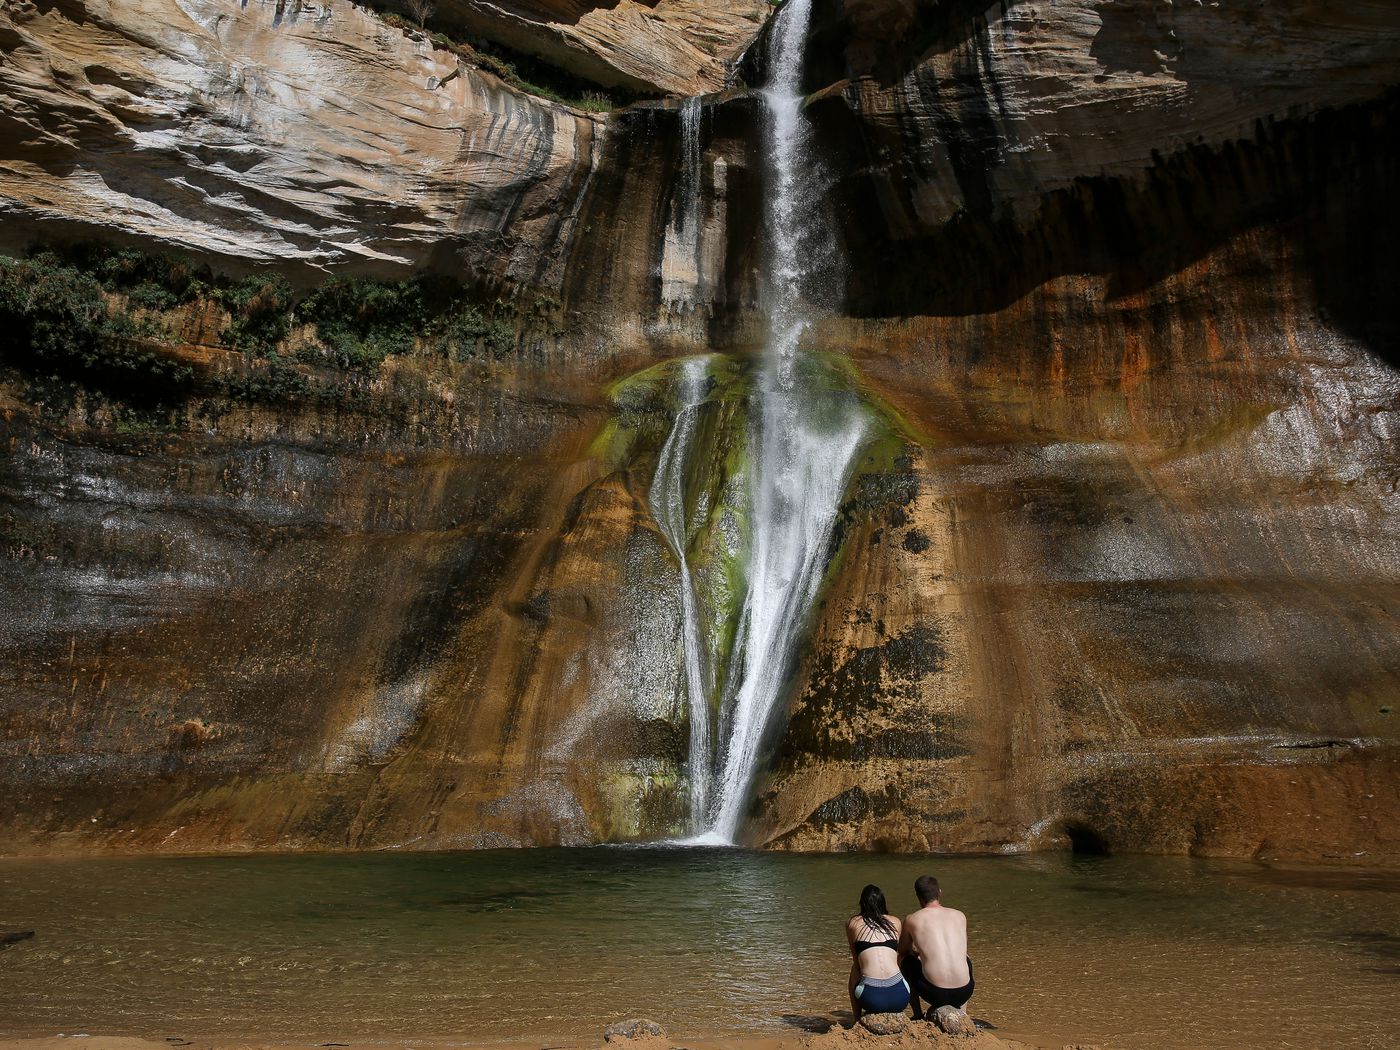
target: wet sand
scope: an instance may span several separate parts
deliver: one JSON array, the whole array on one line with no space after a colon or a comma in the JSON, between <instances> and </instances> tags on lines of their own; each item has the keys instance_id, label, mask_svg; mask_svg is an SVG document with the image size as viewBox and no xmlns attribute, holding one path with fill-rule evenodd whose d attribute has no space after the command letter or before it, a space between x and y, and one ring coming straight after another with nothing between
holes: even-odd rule
<instances>
[{"instance_id":1,"label":"wet sand","mask_svg":"<svg viewBox=\"0 0 1400 1050\"><path fill-rule=\"evenodd\" d=\"M979 1031L975 1037L957 1038L942 1033L931 1024L910 1022L905 1032L896 1036L878 1036L860 1027L850 1028L840 1022L824 1033L794 1031L791 1035L758 1034L692 1038L660 1037L630 1039L605 1045L611 1050L887 1050L1101 1050L1112 1050L1107 1045L1069 1044L1006 1032ZM382 1050L389 1047L410 1047L414 1050L574 1050L600 1050L605 1044L600 1032L589 1038L580 1033L578 1037L552 1041L506 1042L480 1042L466 1036L460 1041L401 1039L368 1041L264 1042L229 1039L190 1039L174 1036L162 1039L119 1036L71 1035L45 1037L0 1037L0 1050Z\"/></svg>"}]
</instances>

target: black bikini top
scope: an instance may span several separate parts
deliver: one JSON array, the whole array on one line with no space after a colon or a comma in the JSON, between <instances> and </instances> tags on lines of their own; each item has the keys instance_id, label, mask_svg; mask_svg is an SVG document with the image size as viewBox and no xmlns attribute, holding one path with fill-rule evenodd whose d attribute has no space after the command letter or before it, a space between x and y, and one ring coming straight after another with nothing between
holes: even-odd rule
<instances>
[{"instance_id":1,"label":"black bikini top","mask_svg":"<svg viewBox=\"0 0 1400 1050\"><path fill-rule=\"evenodd\" d=\"M878 947L886 947L896 951L898 947L898 941L892 938L882 941L868 941L858 940L854 942L852 946L854 954L858 955L867 950Z\"/></svg>"}]
</instances>

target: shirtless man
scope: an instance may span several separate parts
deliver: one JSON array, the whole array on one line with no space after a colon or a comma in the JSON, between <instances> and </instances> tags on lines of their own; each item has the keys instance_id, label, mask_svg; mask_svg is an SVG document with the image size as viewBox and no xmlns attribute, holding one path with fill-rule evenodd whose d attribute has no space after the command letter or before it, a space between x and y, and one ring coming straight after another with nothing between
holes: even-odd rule
<instances>
[{"instance_id":1,"label":"shirtless man","mask_svg":"<svg viewBox=\"0 0 1400 1050\"><path fill-rule=\"evenodd\" d=\"M922 875L915 882L915 892L922 907L904 920L897 951L901 970L909 984L914 1019L923 1018L920 1000L928 1001L930 1013L945 1005L961 1008L973 995L974 985L971 961L967 954L967 922L964 913L941 905L939 881L931 875Z\"/></svg>"}]
</instances>

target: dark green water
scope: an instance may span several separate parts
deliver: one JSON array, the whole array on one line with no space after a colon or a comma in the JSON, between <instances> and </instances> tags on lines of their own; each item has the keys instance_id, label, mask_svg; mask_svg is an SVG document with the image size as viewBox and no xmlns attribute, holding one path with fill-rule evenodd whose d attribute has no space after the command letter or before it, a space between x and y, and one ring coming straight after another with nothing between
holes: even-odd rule
<instances>
[{"instance_id":1,"label":"dark green water","mask_svg":"<svg viewBox=\"0 0 1400 1050\"><path fill-rule=\"evenodd\" d=\"M621 1016L650 1015L678 1035L799 1026L846 1008L843 921L866 880L883 884L896 911L912 909L912 879L930 869L944 882L946 902L968 912L979 987L972 1012L1010 1031L1123 1047L1386 1047L1400 1045L1400 878L1393 874L1155 858L803 856L716 850L590 849L330 856L0 861L0 928L35 928L37 939L0 951L0 1032L234 1036L320 1041L408 1037L482 1041L540 1039L593 1032Z\"/></svg>"}]
</instances>

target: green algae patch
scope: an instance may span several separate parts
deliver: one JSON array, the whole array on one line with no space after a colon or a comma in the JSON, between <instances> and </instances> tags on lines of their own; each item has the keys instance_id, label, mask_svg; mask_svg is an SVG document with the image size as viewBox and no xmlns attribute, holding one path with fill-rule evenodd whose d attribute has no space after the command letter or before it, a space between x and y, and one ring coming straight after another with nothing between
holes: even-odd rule
<instances>
[{"instance_id":1,"label":"green algae patch","mask_svg":"<svg viewBox=\"0 0 1400 1050\"><path fill-rule=\"evenodd\" d=\"M831 381L859 398L865 408L871 428L871 437L867 439L859 461L858 472L896 469L907 455L910 446L928 446L934 443L933 438L887 401L883 399L865 379L855 362L845 355L829 351L814 354L821 360Z\"/></svg>"},{"instance_id":2,"label":"green algae patch","mask_svg":"<svg viewBox=\"0 0 1400 1050\"><path fill-rule=\"evenodd\" d=\"M607 387L606 395L613 408L612 417L590 444L586 454L601 461L607 471L636 467L639 459L654 458L664 443L678 409L676 397L680 371L691 356L664 361L623 377ZM741 380L747 370L742 363L726 355L701 355L708 363L710 388L705 401L725 402L748 394L734 389L736 381Z\"/></svg>"},{"instance_id":3,"label":"green algae patch","mask_svg":"<svg viewBox=\"0 0 1400 1050\"><path fill-rule=\"evenodd\" d=\"M915 449L934 445L934 439L878 394L864 379L855 363L843 355L825 350L818 355L824 363L830 383L838 383L859 398L865 410L869 432L847 484L846 494L834 527L821 593L842 570L847 552L846 537L860 522L908 507L919 496L920 484L911 453Z\"/></svg>"},{"instance_id":4,"label":"green algae patch","mask_svg":"<svg viewBox=\"0 0 1400 1050\"><path fill-rule=\"evenodd\" d=\"M746 573L752 527L750 475L754 468L753 415L762 361L753 355L706 354L708 383L686 459L685 505L688 528L686 554L697 579L717 681L716 695L722 695L738 622L749 583ZM911 469L910 448L929 443L926 435L868 386L853 361L839 353L804 350L795 363L804 387L812 392L809 407L819 428L825 420L836 427L855 403L865 420L866 433L849 479L824 568L827 576L839 568L844 536L856 518L907 505L918 495L918 481ZM615 412L589 446L589 454L601 461L607 471L627 470L639 478L653 477L660 454L680 409L677 398L681 371L692 357L663 361L617 380L606 392Z\"/></svg>"},{"instance_id":5,"label":"green algae patch","mask_svg":"<svg viewBox=\"0 0 1400 1050\"><path fill-rule=\"evenodd\" d=\"M707 657L721 683L747 586L744 570L750 522L748 475L751 466L750 415L757 362L749 355L701 354L706 364L706 386L685 463L684 502L687 523L686 555L694 572L707 635ZM665 361L619 379L607 391L615 412L589 447L589 454L601 461L607 471L627 470L639 478L654 478L661 451L681 409L678 399L681 371L694 356Z\"/></svg>"},{"instance_id":6,"label":"green algae patch","mask_svg":"<svg viewBox=\"0 0 1400 1050\"><path fill-rule=\"evenodd\" d=\"M626 842L674 837L684 833L687 815L682 780L674 765L655 762L631 762L604 772L596 782L598 807L589 815L596 838L604 842Z\"/></svg>"}]
</instances>

